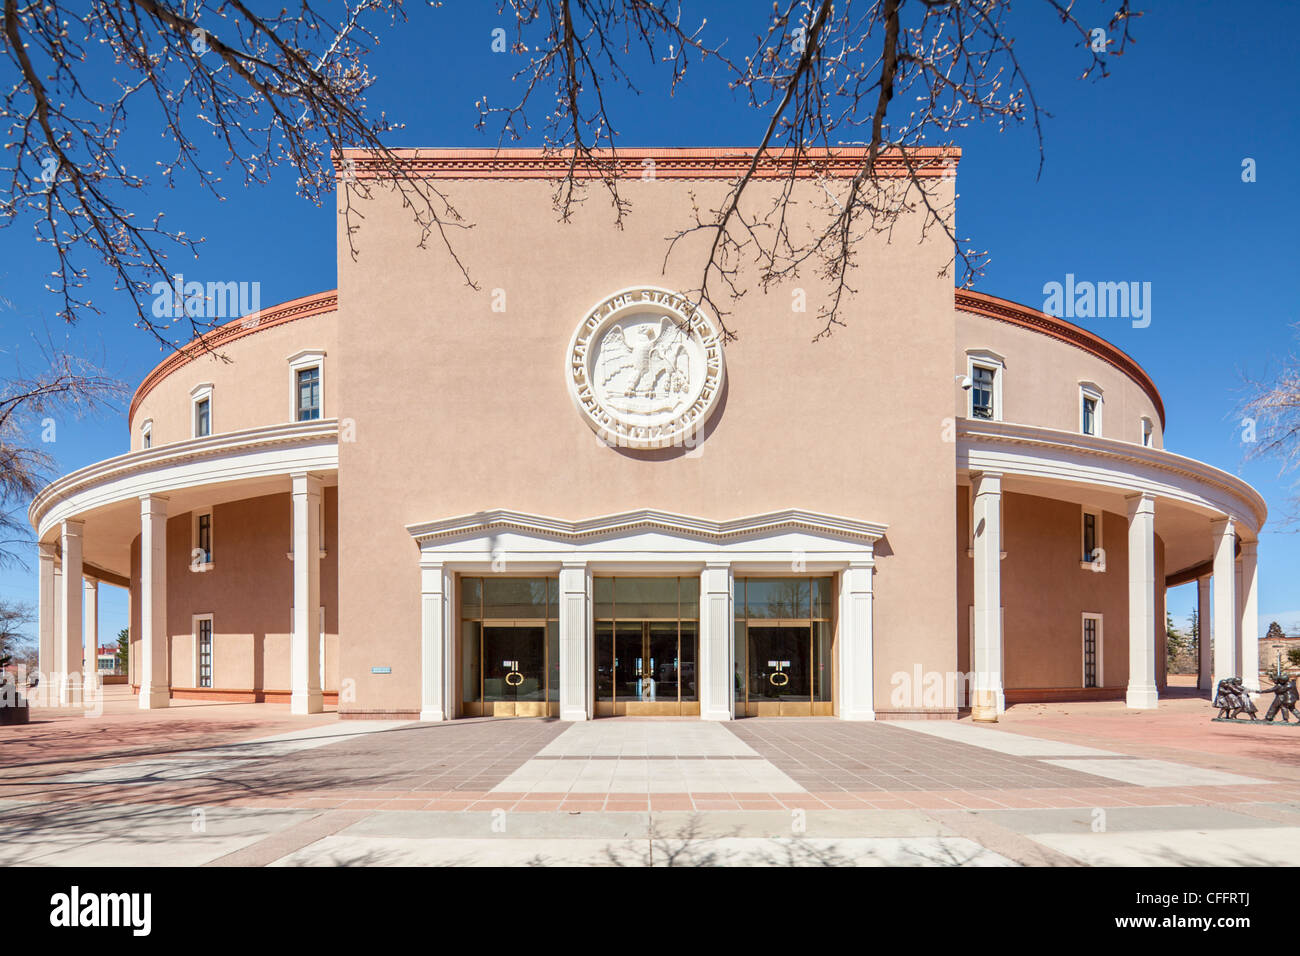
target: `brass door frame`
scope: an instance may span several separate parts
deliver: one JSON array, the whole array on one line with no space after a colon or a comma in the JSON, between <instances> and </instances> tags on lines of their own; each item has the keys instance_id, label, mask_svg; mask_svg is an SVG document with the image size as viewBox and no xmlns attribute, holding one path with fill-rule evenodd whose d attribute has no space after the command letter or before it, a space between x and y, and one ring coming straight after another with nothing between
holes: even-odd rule
<instances>
[{"instance_id":1,"label":"brass door frame","mask_svg":"<svg viewBox=\"0 0 1300 956\"><path fill-rule=\"evenodd\" d=\"M685 576L674 575L678 583L678 612L676 617L618 618L616 601L611 604L614 612L612 617L595 619L593 625L610 625L611 655L611 688L612 700L594 700L594 716L698 716L700 712L698 696L698 668L700 629L698 616L690 620L694 627L695 648L693 662L696 669L696 699L691 701L682 700L682 663L683 619L681 615L681 583ZM666 701L620 700L618 695L617 662L619 654L618 625L641 624L643 662L648 660L649 626L654 623L674 623L677 635L676 656L678 672L676 700ZM591 679L593 688L598 684L599 654L598 648L592 647ZM616 581L618 576L614 574L609 580ZM593 641L597 638L593 626Z\"/></svg>"}]
</instances>

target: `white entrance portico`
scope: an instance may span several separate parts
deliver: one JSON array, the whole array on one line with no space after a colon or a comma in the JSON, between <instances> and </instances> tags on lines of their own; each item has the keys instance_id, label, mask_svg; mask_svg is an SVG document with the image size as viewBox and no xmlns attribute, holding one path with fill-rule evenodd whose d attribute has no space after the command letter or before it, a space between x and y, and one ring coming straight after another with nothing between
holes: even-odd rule
<instances>
[{"instance_id":1,"label":"white entrance portico","mask_svg":"<svg viewBox=\"0 0 1300 956\"><path fill-rule=\"evenodd\" d=\"M720 522L648 509L576 521L498 509L407 526L419 547L422 584L421 720L445 720L458 716L454 676L457 668L456 575L558 576L559 718L569 721L593 718L593 580L604 574L699 577L699 712L702 719L727 720L735 718L734 581L737 576L836 575L838 595L834 651L835 711L843 719L874 720L872 649L872 579L875 543L886 533L886 525L792 509Z\"/></svg>"}]
</instances>

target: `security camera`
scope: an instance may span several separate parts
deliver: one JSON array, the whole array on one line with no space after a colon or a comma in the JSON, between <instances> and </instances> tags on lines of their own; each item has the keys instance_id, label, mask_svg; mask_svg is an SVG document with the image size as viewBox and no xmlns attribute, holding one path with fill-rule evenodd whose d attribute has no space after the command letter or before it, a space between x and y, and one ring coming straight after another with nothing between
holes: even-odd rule
<instances>
[{"instance_id":1,"label":"security camera","mask_svg":"<svg viewBox=\"0 0 1300 956\"><path fill-rule=\"evenodd\" d=\"M956 376L958 381L959 381L960 385L963 390L971 390L973 383L971 377L967 375Z\"/></svg>"}]
</instances>

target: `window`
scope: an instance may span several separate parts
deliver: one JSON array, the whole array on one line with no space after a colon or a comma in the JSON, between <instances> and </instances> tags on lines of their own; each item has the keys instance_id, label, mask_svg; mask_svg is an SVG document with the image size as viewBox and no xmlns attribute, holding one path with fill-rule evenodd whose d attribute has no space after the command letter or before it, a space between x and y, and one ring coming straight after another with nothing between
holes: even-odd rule
<instances>
[{"instance_id":1,"label":"window","mask_svg":"<svg viewBox=\"0 0 1300 956\"><path fill-rule=\"evenodd\" d=\"M967 376L970 382L967 416L972 419L999 421L1003 420L1002 399L1002 383L1005 361L1001 355L986 349L967 350Z\"/></svg>"},{"instance_id":2,"label":"window","mask_svg":"<svg viewBox=\"0 0 1300 956\"><path fill-rule=\"evenodd\" d=\"M212 615L195 616L194 623L195 651L195 687L212 688L213 640L213 626Z\"/></svg>"},{"instance_id":3,"label":"window","mask_svg":"<svg viewBox=\"0 0 1300 956\"><path fill-rule=\"evenodd\" d=\"M211 524L212 517L210 513L199 515L198 520L197 538L196 547L203 552L204 563L210 563L212 559L211 536L212 529Z\"/></svg>"},{"instance_id":4,"label":"window","mask_svg":"<svg viewBox=\"0 0 1300 956\"><path fill-rule=\"evenodd\" d=\"M209 511L197 511L193 513L192 530L191 571L206 571L211 569L213 562L213 514Z\"/></svg>"},{"instance_id":5,"label":"window","mask_svg":"<svg viewBox=\"0 0 1300 956\"><path fill-rule=\"evenodd\" d=\"M325 351L320 349L305 349L288 357L290 373L290 416L292 421L302 422L318 420L324 417L324 397L323 384Z\"/></svg>"},{"instance_id":6,"label":"window","mask_svg":"<svg viewBox=\"0 0 1300 956\"><path fill-rule=\"evenodd\" d=\"M1101 436L1102 432L1102 391L1092 383L1080 383L1080 396L1081 412L1080 425L1081 433L1086 435Z\"/></svg>"},{"instance_id":7,"label":"window","mask_svg":"<svg viewBox=\"0 0 1300 956\"><path fill-rule=\"evenodd\" d=\"M296 375L297 382L296 421L302 421L315 420L320 418L320 367L298 369Z\"/></svg>"},{"instance_id":8,"label":"window","mask_svg":"<svg viewBox=\"0 0 1300 956\"><path fill-rule=\"evenodd\" d=\"M1083 674L1082 687L1087 688L1099 688L1103 686L1102 657L1102 614L1084 613L1082 619L1082 664Z\"/></svg>"},{"instance_id":9,"label":"window","mask_svg":"<svg viewBox=\"0 0 1300 956\"><path fill-rule=\"evenodd\" d=\"M1102 541L1103 518L1101 510L1083 510L1081 516L1081 551L1080 566L1086 570L1105 571L1105 553Z\"/></svg>"},{"instance_id":10,"label":"window","mask_svg":"<svg viewBox=\"0 0 1300 956\"><path fill-rule=\"evenodd\" d=\"M973 369L971 399L971 417L992 420L995 416L993 387L995 374L993 369L977 365Z\"/></svg>"},{"instance_id":11,"label":"window","mask_svg":"<svg viewBox=\"0 0 1300 956\"><path fill-rule=\"evenodd\" d=\"M1145 447L1153 447L1153 426L1152 422L1149 418L1143 417L1140 421L1141 444Z\"/></svg>"},{"instance_id":12,"label":"window","mask_svg":"<svg viewBox=\"0 0 1300 956\"><path fill-rule=\"evenodd\" d=\"M152 445L152 420L150 419L144 422L141 427L141 445L142 449L149 449Z\"/></svg>"},{"instance_id":13,"label":"window","mask_svg":"<svg viewBox=\"0 0 1300 956\"><path fill-rule=\"evenodd\" d=\"M192 437L197 438L212 435L212 397L213 387L211 383L203 383L195 386L191 391L192 411Z\"/></svg>"}]
</instances>

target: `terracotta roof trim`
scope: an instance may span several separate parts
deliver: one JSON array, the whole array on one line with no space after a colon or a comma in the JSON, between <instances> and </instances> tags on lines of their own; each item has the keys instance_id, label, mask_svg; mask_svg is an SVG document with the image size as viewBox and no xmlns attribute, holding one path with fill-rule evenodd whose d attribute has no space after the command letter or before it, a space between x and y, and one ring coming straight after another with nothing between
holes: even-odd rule
<instances>
[{"instance_id":1,"label":"terracotta roof trim","mask_svg":"<svg viewBox=\"0 0 1300 956\"><path fill-rule=\"evenodd\" d=\"M956 290L955 305L958 310L994 319L1032 330L1072 345L1101 359L1126 375L1140 387L1151 400L1159 417L1162 431L1165 427L1166 415L1163 401L1153 381L1137 362L1120 349L1086 329L1015 302L972 290Z\"/></svg>"},{"instance_id":2,"label":"terracotta roof trim","mask_svg":"<svg viewBox=\"0 0 1300 956\"><path fill-rule=\"evenodd\" d=\"M142 381L133 396L128 413L128 422L133 423L141 402L165 378L202 356L247 336L296 320L336 311L338 302L337 289L298 298L225 323L173 352L159 363Z\"/></svg>"}]
</instances>

